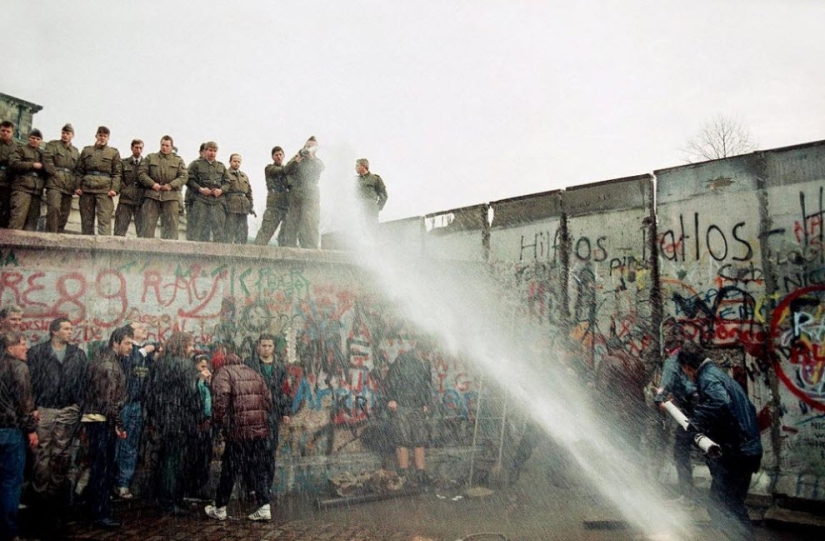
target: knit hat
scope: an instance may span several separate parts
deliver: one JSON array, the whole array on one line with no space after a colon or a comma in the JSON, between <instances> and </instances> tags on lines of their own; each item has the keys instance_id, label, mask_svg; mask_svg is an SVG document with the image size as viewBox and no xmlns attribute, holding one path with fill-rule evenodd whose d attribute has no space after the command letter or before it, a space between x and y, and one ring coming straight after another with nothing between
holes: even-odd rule
<instances>
[{"instance_id":1,"label":"knit hat","mask_svg":"<svg viewBox=\"0 0 825 541\"><path fill-rule=\"evenodd\" d=\"M64 131L74 133L74 129L71 123L67 123L62 127L61 131Z\"/></svg>"}]
</instances>

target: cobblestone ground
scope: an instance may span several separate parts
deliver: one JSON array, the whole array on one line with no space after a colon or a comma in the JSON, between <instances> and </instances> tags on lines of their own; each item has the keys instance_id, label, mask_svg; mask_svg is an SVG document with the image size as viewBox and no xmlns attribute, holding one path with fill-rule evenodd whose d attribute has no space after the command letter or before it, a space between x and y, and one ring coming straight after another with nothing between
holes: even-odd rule
<instances>
[{"instance_id":1,"label":"cobblestone ground","mask_svg":"<svg viewBox=\"0 0 825 541\"><path fill-rule=\"evenodd\" d=\"M518 487L501 491L484 498L468 498L456 490L435 489L426 493L355 505L317 510L309 498L297 496L288 498L275 509L273 520L267 523L253 523L245 517L255 508L252 503L233 501L229 507L230 518L224 522L215 521L203 515L202 504L190 504L191 514L183 517L161 517L147 502L133 501L116 503L116 516L125 525L116 533L95 530L82 520L69 525L67 539L76 540L218 541L222 540L337 541L371 540L380 541L455 541L480 532L498 534L473 539L479 541L518 541L551 540L604 541L655 539L659 541L670 541L665 537L646 537L627 528L618 517L601 504L595 494L579 487L544 487L540 490L523 479ZM756 532L756 541L822 541L823 531L785 531L759 526ZM703 511L694 512L695 532L688 541L725 539L721 533L711 528Z\"/></svg>"}]
</instances>

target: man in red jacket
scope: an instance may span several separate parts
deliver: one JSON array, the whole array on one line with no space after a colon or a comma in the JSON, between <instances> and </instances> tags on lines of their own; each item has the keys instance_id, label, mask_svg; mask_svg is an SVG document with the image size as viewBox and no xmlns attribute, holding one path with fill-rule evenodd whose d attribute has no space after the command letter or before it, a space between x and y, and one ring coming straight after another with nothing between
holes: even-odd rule
<instances>
[{"instance_id":1,"label":"man in red jacket","mask_svg":"<svg viewBox=\"0 0 825 541\"><path fill-rule=\"evenodd\" d=\"M214 426L221 428L226 440L215 504L206 506L205 511L210 518L224 521L227 517L226 510L238 472L242 474L245 484L255 491L258 509L247 517L254 521L271 520L270 497L271 488L266 481L267 444L269 436L269 411L272 405L269 387L259 373L244 364L238 356L232 353L226 356L226 365L215 373L211 386L213 399L212 420Z\"/></svg>"}]
</instances>

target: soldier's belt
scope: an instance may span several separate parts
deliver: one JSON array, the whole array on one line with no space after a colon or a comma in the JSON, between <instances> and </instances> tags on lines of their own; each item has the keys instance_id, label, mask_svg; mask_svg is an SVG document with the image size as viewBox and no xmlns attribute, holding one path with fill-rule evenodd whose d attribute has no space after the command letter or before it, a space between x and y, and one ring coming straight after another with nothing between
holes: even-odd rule
<instances>
[{"instance_id":1,"label":"soldier's belt","mask_svg":"<svg viewBox=\"0 0 825 541\"><path fill-rule=\"evenodd\" d=\"M246 195L247 193L248 192L238 191L226 191L228 192L224 192L228 195L233 194L237 194Z\"/></svg>"},{"instance_id":2,"label":"soldier's belt","mask_svg":"<svg viewBox=\"0 0 825 541\"><path fill-rule=\"evenodd\" d=\"M74 171L74 169L65 167L57 167L58 170L61 170L69 173L73 173Z\"/></svg>"},{"instance_id":3,"label":"soldier's belt","mask_svg":"<svg viewBox=\"0 0 825 541\"><path fill-rule=\"evenodd\" d=\"M87 171L84 175L91 176L100 176L107 177L111 178L111 174L97 171Z\"/></svg>"},{"instance_id":4,"label":"soldier's belt","mask_svg":"<svg viewBox=\"0 0 825 541\"><path fill-rule=\"evenodd\" d=\"M39 173L35 172L27 172L20 175L21 176L27 176L38 177L40 176Z\"/></svg>"}]
</instances>

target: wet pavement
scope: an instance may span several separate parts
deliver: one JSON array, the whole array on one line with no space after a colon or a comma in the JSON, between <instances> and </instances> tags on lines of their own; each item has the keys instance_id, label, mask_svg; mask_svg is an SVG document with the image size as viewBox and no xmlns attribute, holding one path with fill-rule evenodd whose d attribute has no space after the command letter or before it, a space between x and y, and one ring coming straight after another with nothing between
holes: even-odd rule
<instances>
[{"instance_id":1,"label":"wet pavement","mask_svg":"<svg viewBox=\"0 0 825 541\"><path fill-rule=\"evenodd\" d=\"M664 541L671 538L645 536L632 530L590 490L581 486L558 487L549 482L523 477L517 486L493 492L485 497L470 498L456 487L444 486L422 493L366 503L318 510L313 499L300 495L287 497L273 511L273 521L265 523L255 523L245 518L255 507L251 501L233 501L229 507L230 518L223 523L208 518L202 513L203 503L190 502L190 515L178 517L160 516L149 503L136 500L116 503L116 517L123 522L123 527L114 533L96 530L82 521L69 524L66 539L83 540L166 541L272 540L343 541L365 540L408 541L453 541L484 532L492 535L468 538L478 541L518 541L551 540L601 541L654 539ZM760 525L756 529L756 541L803 541L823 539L823 530L790 530ZM689 539L698 541L725 539L722 534L712 528L704 511L697 508L692 513L694 529Z\"/></svg>"}]
</instances>

